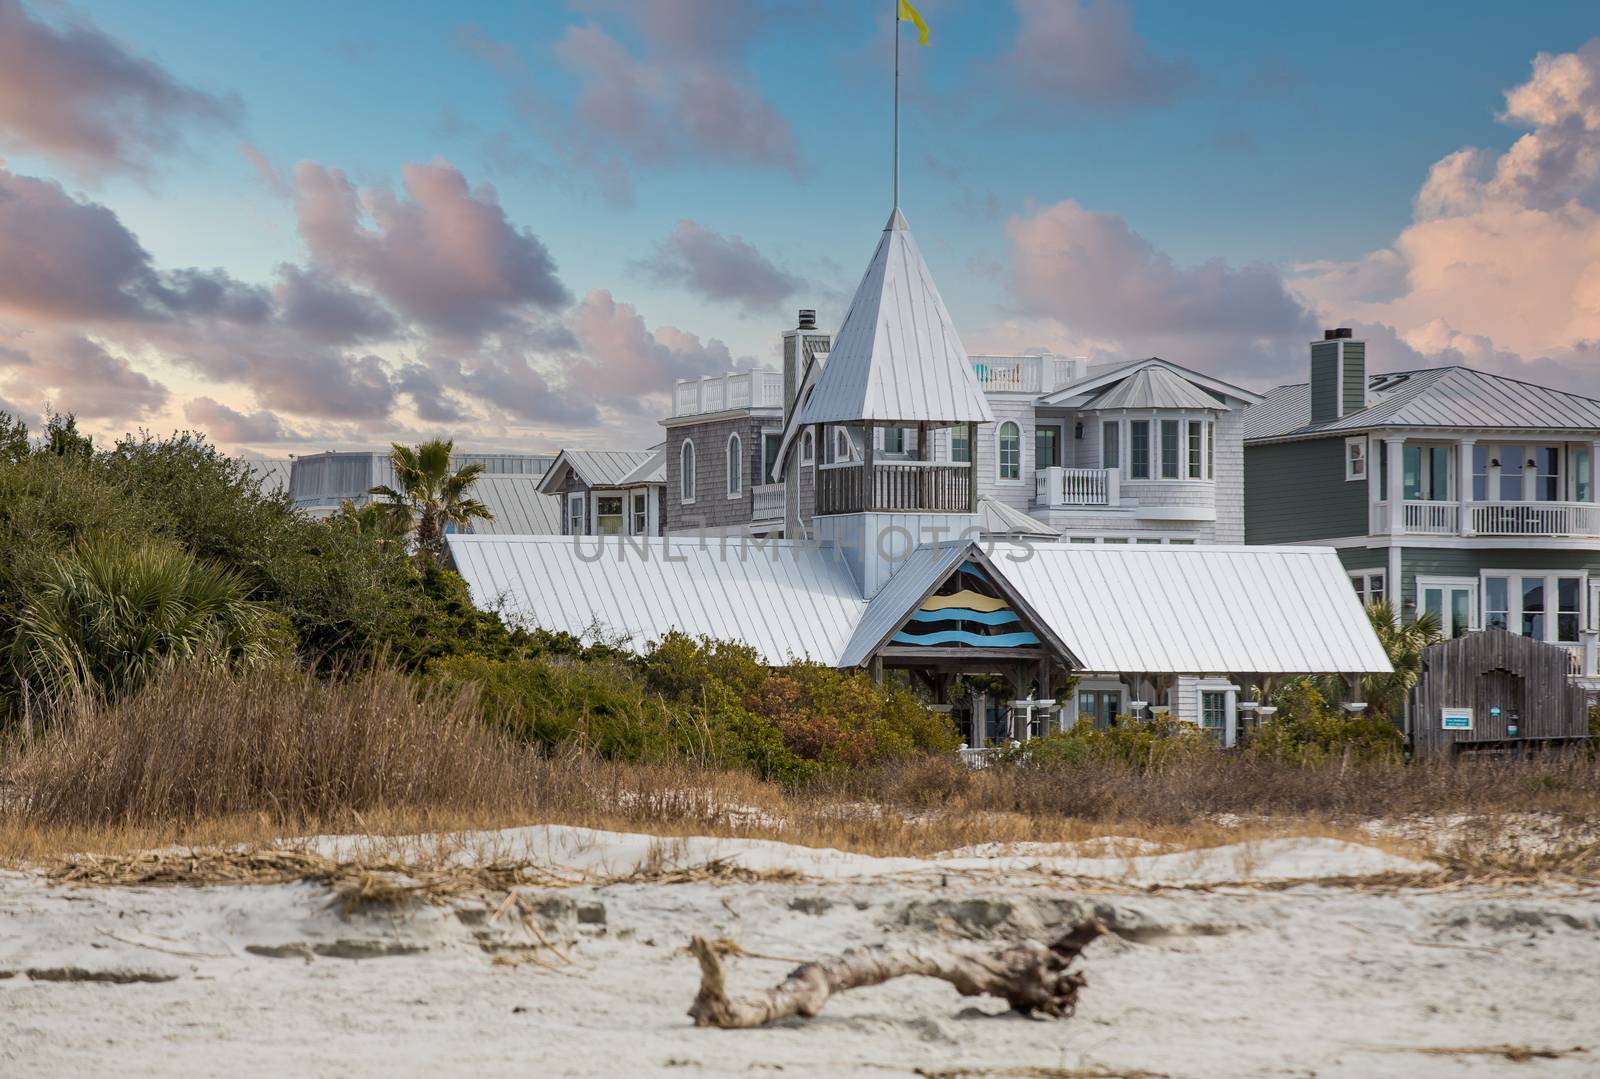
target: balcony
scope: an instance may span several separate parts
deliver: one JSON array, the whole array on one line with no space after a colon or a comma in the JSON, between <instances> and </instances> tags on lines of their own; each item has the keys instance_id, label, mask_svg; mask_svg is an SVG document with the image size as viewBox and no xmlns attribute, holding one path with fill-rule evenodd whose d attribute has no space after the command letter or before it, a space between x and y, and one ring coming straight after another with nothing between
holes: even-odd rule
<instances>
[{"instance_id":1,"label":"balcony","mask_svg":"<svg viewBox=\"0 0 1600 1079\"><path fill-rule=\"evenodd\" d=\"M997 356L974 355L969 358L980 387L984 392L1048 393L1081 377L1080 361L1047 355Z\"/></svg>"},{"instance_id":2,"label":"balcony","mask_svg":"<svg viewBox=\"0 0 1600 1079\"><path fill-rule=\"evenodd\" d=\"M1036 504L1043 507L1086 507L1117 506L1120 500L1118 470L1053 467L1036 470Z\"/></svg>"},{"instance_id":3,"label":"balcony","mask_svg":"<svg viewBox=\"0 0 1600 1079\"><path fill-rule=\"evenodd\" d=\"M1370 525L1372 534L1424 535L1553 538L1600 538L1600 504L1585 502L1470 502L1405 500L1403 504L1398 530L1391 528L1388 502L1371 502Z\"/></svg>"},{"instance_id":4,"label":"balcony","mask_svg":"<svg viewBox=\"0 0 1600 1079\"><path fill-rule=\"evenodd\" d=\"M785 511L785 494L786 488L783 482L752 486L752 521L770 521L783 518Z\"/></svg>"},{"instance_id":5,"label":"balcony","mask_svg":"<svg viewBox=\"0 0 1600 1079\"><path fill-rule=\"evenodd\" d=\"M874 462L870 479L866 475L866 466L858 461L824 464L817 469L816 514L827 515L866 512L909 512L970 513L973 509L970 485L970 465L961 462L941 463L896 460Z\"/></svg>"},{"instance_id":6,"label":"balcony","mask_svg":"<svg viewBox=\"0 0 1600 1079\"><path fill-rule=\"evenodd\" d=\"M674 384L673 417L691 416L747 408L781 409L783 405L783 377L781 372L757 371L731 373L698 379L678 380Z\"/></svg>"}]
</instances>

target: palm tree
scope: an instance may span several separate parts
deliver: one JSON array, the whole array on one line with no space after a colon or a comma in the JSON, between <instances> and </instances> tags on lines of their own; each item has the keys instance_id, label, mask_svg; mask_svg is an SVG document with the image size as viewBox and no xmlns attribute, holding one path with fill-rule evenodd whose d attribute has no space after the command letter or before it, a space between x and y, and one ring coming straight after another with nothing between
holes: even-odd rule
<instances>
[{"instance_id":1,"label":"palm tree","mask_svg":"<svg viewBox=\"0 0 1600 1079\"><path fill-rule=\"evenodd\" d=\"M1387 602L1377 602L1367 608L1369 620L1394 669L1392 674L1369 674L1363 681L1363 693L1372 710L1391 717L1397 716L1404 706L1405 698L1419 678L1424 650L1444 637L1439 618L1430 612L1423 611L1410 623L1396 617L1393 609Z\"/></svg>"},{"instance_id":2,"label":"palm tree","mask_svg":"<svg viewBox=\"0 0 1600 1079\"><path fill-rule=\"evenodd\" d=\"M391 459L399 489L379 484L368 492L383 499L406 518L406 531L414 531L418 557L429 564L436 563L442 551L443 537L448 527L464 528L474 519L493 521L494 515L482 502L470 496L470 491L484 470L482 464L470 463L452 471L453 440L432 440L414 448L392 443Z\"/></svg>"}]
</instances>

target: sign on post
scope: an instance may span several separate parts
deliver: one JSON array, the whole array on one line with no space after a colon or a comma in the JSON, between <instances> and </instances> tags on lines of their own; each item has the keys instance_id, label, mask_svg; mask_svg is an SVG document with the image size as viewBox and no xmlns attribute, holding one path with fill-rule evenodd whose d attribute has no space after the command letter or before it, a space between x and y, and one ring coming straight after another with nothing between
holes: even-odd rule
<instances>
[{"instance_id":1,"label":"sign on post","mask_svg":"<svg viewBox=\"0 0 1600 1079\"><path fill-rule=\"evenodd\" d=\"M1442 713L1442 730L1462 730L1469 731L1473 729L1473 713L1471 709L1465 708L1443 708Z\"/></svg>"}]
</instances>

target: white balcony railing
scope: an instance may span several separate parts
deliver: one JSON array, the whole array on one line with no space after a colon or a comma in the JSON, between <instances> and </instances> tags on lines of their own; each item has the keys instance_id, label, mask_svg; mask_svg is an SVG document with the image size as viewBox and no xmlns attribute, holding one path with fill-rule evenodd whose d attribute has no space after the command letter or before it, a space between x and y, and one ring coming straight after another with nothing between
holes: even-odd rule
<instances>
[{"instance_id":1,"label":"white balcony railing","mask_svg":"<svg viewBox=\"0 0 1600 1079\"><path fill-rule=\"evenodd\" d=\"M783 404L783 377L781 372L759 371L737 372L703 378L676 381L674 387L673 416L689 416L746 408L781 408Z\"/></svg>"},{"instance_id":2,"label":"white balcony railing","mask_svg":"<svg viewBox=\"0 0 1600 1079\"><path fill-rule=\"evenodd\" d=\"M1600 504L1573 502L1495 502L1470 505L1472 530L1480 536L1528 536L1600 538Z\"/></svg>"},{"instance_id":3,"label":"white balcony railing","mask_svg":"<svg viewBox=\"0 0 1600 1079\"><path fill-rule=\"evenodd\" d=\"M1052 466L1036 470L1036 503L1046 507L1093 506L1116 506L1120 500L1118 471L1114 469L1086 469Z\"/></svg>"},{"instance_id":4,"label":"white balcony railing","mask_svg":"<svg viewBox=\"0 0 1600 1079\"><path fill-rule=\"evenodd\" d=\"M1401 534L1430 535L1469 535L1509 537L1600 538L1600 504L1584 502L1474 502L1465 504L1443 501L1406 500L1402 504ZM1370 534L1385 535L1391 532L1390 505L1385 501L1369 503Z\"/></svg>"},{"instance_id":5,"label":"white balcony railing","mask_svg":"<svg viewBox=\"0 0 1600 1079\"><path fill-rule=\"evenodd\" d=\"M784 516L785 508L785 484L781 482L752 486L752 519L756 521L775 520Z\"/></svg>"},{"instance_id":6,"label":"white balcony railing","mask_svg":"<svg viewBox=\"0 0 1600 1079\"><path fill-rule=\"evenodd\" d=\"M1459 506L1457 502L1409 500L1403 503L1404 524L1405 530L1409 534L1454 535L1459 531Z\"/></svg>"},{"instance_id":7,"label":"white balcony railing","mask_svg":"<svg viewBox=\"0 0 1600 1079\"><path fill-rule=\"evenodd\" d=\"M975 355L969 358L980 387L985 392L1005 392L1048 393L1084 376L1082 361L1048 355L1017 355L1013 356Z\"/></svg>"}]
</instances>

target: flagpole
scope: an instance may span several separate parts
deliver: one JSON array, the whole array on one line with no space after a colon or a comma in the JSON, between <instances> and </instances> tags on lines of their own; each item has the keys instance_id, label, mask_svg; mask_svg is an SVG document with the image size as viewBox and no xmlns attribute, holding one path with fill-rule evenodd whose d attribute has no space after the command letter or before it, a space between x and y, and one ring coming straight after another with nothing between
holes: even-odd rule
<instances>
[{"instance_id":1,"label":"flagpole","mask_svg":"<svg viewBox=\"0 0 1600 1079\"><path fill-rule=\"evenodd\" d=\"M891 24L894 40L893 132L893 154L892 209L898 210L899 170L899 93L900 61L899 0L890 0L894 7Z\"/></svg>"}]
</instances>

